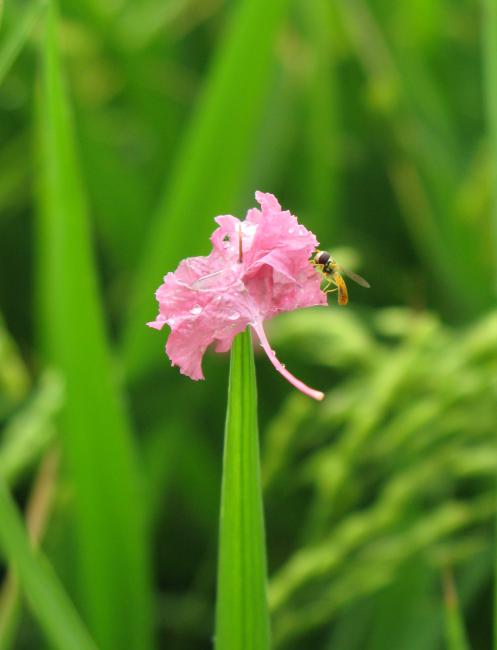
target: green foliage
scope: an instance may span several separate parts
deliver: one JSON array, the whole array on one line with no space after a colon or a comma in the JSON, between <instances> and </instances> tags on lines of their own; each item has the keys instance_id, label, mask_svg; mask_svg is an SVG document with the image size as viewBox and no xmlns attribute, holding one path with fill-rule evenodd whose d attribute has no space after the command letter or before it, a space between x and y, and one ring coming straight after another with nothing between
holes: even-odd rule
<instances>
[{"instance_id":1,"label":"green foliage","mask_svg":"<svg viewBox=\"0 0 497 650\"><path fill-rule=\"evenodd\" d=\"M447 646L449 650L469 650L469 645L467 640L457 594L450 570L446 570L444 577L445 612L446 628L446 632Z\"/></svg>"},{"instance_id":2,"label":"green foliage","mask_svg":"<svg viewBox=\"0 0 497 650\"><path fill-rule=\"evenodd\" d=\"M296 410L292 398L288 403L290 431L284 418L269 430L264 464L270 512L283 504L271 501L272 491L280 498L289 498L283 484L289 474L297 478L291 496L298 504L298 490L307 493L306 509L297 516L303 533L297 548L278 569L271 582L270 599L275 615L275 645L288 648L290 641L323 624L345 606L391 585L407 563L418 562L420 566L439 567L489 546L480 536L495 510L494 477L497 466L497 447L494 437L494 409L497 387L494 379L497 368L497 315L493 314L465 332L451 333L434 318L392 310L378 313L372 325L379 339L370 343L371 353L364 355L368 330L357 336L363 325L350 314L314 313L314 319L297 313L281 318L277 332L279 345L305 335L313 344L317 361L322 358L350 374L311 417L309 409ZM367 367L357 368L357 357L376 360ZM346 353L333 359L326 351L336 347Z\"/></svg>"},{"instance_id":3,"label":"green foliage","mask_svg":"<svg viewBox=\"0 0 497 650\"><path fill-rule=\"evenodd\" d=\"M492 196L492 241L495 252L497 245L497 126L497 6L490 0L482 0L482 14L484 57L483 65L485 78L485 84L484 89L485 93L487 126L492 170L492 185L493 189ZM494 290L497 286L497 273L494 266Z\"/></svg>"},{"instance_id":4,"label":"green foliage","mask_svg":"<svg viewBox=\"0 0 497 650\"><path fill-rule=\"evenodd\" d=\"M32 1L21 14L12 19L12 27L9 31L7 37L2 41L0 51L0 84L1 84L9 69L25 45L27 40L30 36L34 26L44 6L44 0Z\"/></svg>"},{"instance_id":5,"label":"green foliage","mask_svg":"<svg viewBox=\"0 0 497 650\"><path fill-rule=\"evenodd\" d=\"M15 568L32 608L51 643L60 650L71 648L75 650L95 650L96 647L60 585L52 569L43 557L35 553L31 547L12 498L2 480L0 484L0 534L1 544L6 556Z\"/></svg>"},{"instance_id":6,"label":"green foliage","mask_svg":"<svg viewBox=\"0 0 497 650\"><path fill-rule=\"evenodd\" d=\"M30 503L38 503L46 459L60 448L62 465L50 483L54 499L43 507L44 530L36 538L100 648L201 650L212 646L227 358L208 353L204 363L207 382L194 383L179 375L163 355L165 336L144 327L156 312L153 290L182 257L206 253L215 214L234 212L240 217L253 203L254 189L274 192L346 266L358 270L372 283L369 292L350 284L350 307L308 310L273 320L270 342L294 373L328 393L320 406L291 391L263 358L256 358L273 648L330 650L437 650L466 631L470 648L492 647L490 588L494 569L496 345L495 287L496 249L495 3L367 0L238 0L234 2L61 0L58 13L52 2L7 0L0 2L0 350L0 469L29 523ZM8 492L3 492L4 565L20 564L17 589L9 592L11 572L0 597L0 647L41 648L49 626L80 625L46 562L31 552ZM447 607L440 576L450 566L459 595L460 613Z\"/></svg>"},{"instance_id":7,"label":"green foliage","mask_svg":"<svg viewBox=\"0 0 497 650\"><path fill-rule=\"evenodd\" d=\"M148 550L145 543L145 529L139 482L129 426L113 372L110 352L107 346L90 241L85 192L80 178L72 130L70 109L65 94L57 42L57 15L53 2L48 12L42 48L40 95L38 99L38 140L40 163L39 193L40 200L37 248L39 252L38 289L42 334L49 359L61 369L65 383L66 397L62 418L62 441L74 484L76 542L79 555L79 580L84 610L97 640L102 647L119 649L127 645L138 648L149 648L151 644ZM82 329L80 318L82 313L85 319Z\"/></svg>"}]
</instances>

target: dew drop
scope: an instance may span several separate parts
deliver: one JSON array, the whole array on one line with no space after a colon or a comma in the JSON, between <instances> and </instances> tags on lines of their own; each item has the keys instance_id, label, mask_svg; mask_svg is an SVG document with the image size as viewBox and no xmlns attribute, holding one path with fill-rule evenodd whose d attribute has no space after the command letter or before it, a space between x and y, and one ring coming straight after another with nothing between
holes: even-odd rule
<instances>
[{"instance_id":1,"label":"dew drop","mask_svg":"<svg viewBox=\"0 0 497 650\"><path fill-rule=\"evenodd\" d=\"M190 309L190 313L193 315L198 315L202 312L202 308L198 305L195 305L194 307Z\"/></svg>"},{"instance_id":2,"label":"dew drop","mask_svg":"<svg viewBox=\"0 0 497 650\"><path fill-rule=\"evenodd\" d=\"M238 320L240 318L240 314L237 312L233 312L227 316L228 319L234 321L234 320Z\"/></svg>"}]
</instances>

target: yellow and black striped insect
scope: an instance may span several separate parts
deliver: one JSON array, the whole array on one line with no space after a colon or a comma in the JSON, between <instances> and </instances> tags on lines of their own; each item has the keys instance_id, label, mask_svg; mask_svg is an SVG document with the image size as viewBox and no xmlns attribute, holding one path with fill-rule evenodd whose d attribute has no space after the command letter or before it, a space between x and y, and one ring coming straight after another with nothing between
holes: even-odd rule
<instances>
[{"instance_id":1,"label":"yellow and black striped insect","mask_svg":"<svg viewBox=\"0 0 497 650\"><path fill-rule=\"evenodd\" d=\"M327 283L323 290L326 293L338 291L338 305L346 305L348 302L348 293L347 286L342 276L345 275L361 286L366 288L370 288L369 283L359 275L345 269L339 265L329 252L316 249L310 259L311 264L323 275Z\"/></svg>"}]
</instances>

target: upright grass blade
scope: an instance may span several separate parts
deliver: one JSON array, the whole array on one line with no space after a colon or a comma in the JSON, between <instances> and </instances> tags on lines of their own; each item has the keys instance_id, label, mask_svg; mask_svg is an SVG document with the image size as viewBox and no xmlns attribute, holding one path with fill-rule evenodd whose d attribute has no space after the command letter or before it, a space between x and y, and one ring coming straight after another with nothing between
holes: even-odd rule
<instances>
[{"instance_id":1,"label":"upright grass blade","mask_svg":"<svg viewBox=\"0 0 497 650\"><path fill-rule=\"evenodd\" d=\"M186 252L200 253L207 244L208 236L212 229L212 216L234 210L240 193L267 92L268 78L273 67L275 38L289 4L289 0L241 0L237 5L225 40L218 51L207 80L206 86L197 111L187 132L184 145L173 168L175 172L168 181L168 187L151 228L144 252L142 264L134 287L124 334L125 354L129 375L136 375L145 370L157 353L157 343L143 325L153 316L155 307L151 297L165 271L172 269Z\"/></svg>"},{"instance_id":2,"label":"upright grass blade","mask_svg":"<svg viewBox=\"0 0 497 650\"><path fill-rule=\"evenodd\" d=\"M494 0L482 0L483 4L484 70L484 85L491 161L492 177L492 206L491 219L494 271L494 288L497 292L497 7ZM494 649L497 649L497 555L494 570L494 615L493 619L494 629Z\"/></svg>"},{"instance_id":3,"label":"upright grass blade","mask_svg":"<svg viewBox=\"0 0 497 650\"><path fill-rule=\"evenodd\" d=\"M40 544L45 533L52 510L58 474L59 458L58 450L53 448L45 454L33 483L32 489L25 510L25 520L27 533L33 548L37 548ZM9 570L4 578L0 593L0 650L8 650L14 646L21 617L22 593L15 571Z\"/></svg>"},{"instance_id":4,"label":"upright grass blade","mask_svg":"<svg viewBox=\"0 0 497 650\"><path fill-rule=\"evenodd\" d=\"M19 351L13 339L5 327L1 311L0 313L0 418L3 418L18 406L27 395L30 385L30 379L28 370L23 361Z\"/></svg>"},{"instance_id":5,"label":"upright grass blade","mask_svg":"<svg viewBox=\"0 0 497 650\"><path fill-rule=\"evenodd\" d=\"M28 539L15 505L2 478L0 481L0 542L7 558L14 566L27 598L36 617L54 648L61 650L97 650L87 631L81 622L72 604L63 590L51 567L44 558L33 550Z\"/></svg>"},{"instance_id":6,"label":"upright grass blade","mask_svg":"<svg viewBox=\"0 0 497 650\"><path fill-rule=\"evenodd\" d=\"M483 24L484 66L484 86L486 105L487 123L492 169L492 206L491 219L494 273L494 290L497 294L497 6L494 0L483 0ZM497 631L496 633L496 648L497 646ZM497 609L495 619L497 621Z\"/></svg>"},{"instance_id":7,"label":"upright grass blade","mask_svg":"<svg viewBox=\"0 0 497 650\"><path fill-rule=\"evenodd\" d=\"M453 577L449 569L446 569L443 578L444 597L445 609L445 625L446 641L448 650L470 650L470 648L466 635L463 619L455 586Z\"/></svg>"},{"instance_id":8,"label":"upright grass blade","mask_svg":"<svg viewBox=\"0 0 497 650\"><path fill-rule=\"evenodd\" d=\"M16 21L11 30L6 36L2 35L0 42L0 84L2 83L11 66L19 54L30 35L33 28L45 4L44 0L33 0ZM0 0L0 16L2 7L2 0Z\"/></svg>"},{"instance_id":9,"label":"upright grass blade","mask_svg":"<svg viewBox=\"0 0 497 650\"><path fill-rule=\"evenodd\" d=\"M268 650L270 646L270 636L266 589L266 564L264 530L259 461L256 384L251 337L248 330L236 337L232 347L225 438L221 506L215 650Z\"/></svg>"},{"instance_id":10,"label":"upright grass blade","mask_svg":"<svg viewBox=\"0 0 497 650\"><path fill-rule=\"evenodd\" d=\"M91 246L86 202L75 150L70 111L64 87L56 34L58 23L56 9L52 2L48 10L42 49L42 62L38 117L40 214L38 228L39 265L37 278L43 340L51 361L60 368L66 384L66 402L61 421L62 443L74 489L76 542L78 555L75 563L83 608L99 646L107 650L127 648L145 649L151 647L151 608L149 588L149 573L144 515L131 435L120 394L116 384L106 337Z\"/></svg>"},{"instance_id":11,"label":"upright grass blade","mask_svg":"<svg viewBox=\"0 0 497 650\"><path fill-rule=\"evenodd\" d=\"M310 47L312 67L307 89L306 138L308 162L304 171L306 175L304 184L306 195L305 205L309 213L309 225L317 228L319 223L330 242L336 235L335 217L338 201L339 185L337 176L341 145L339 136L338 115L338 101L339 95L333 56L333 11L330 3L325 0L302 3L305 30Z\"/></svg>"}]
</instances>

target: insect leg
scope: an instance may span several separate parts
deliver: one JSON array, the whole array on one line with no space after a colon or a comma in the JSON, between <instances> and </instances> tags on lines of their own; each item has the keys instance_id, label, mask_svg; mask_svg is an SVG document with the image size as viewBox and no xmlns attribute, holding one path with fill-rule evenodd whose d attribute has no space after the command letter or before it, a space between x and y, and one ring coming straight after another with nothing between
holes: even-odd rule
<instances>
[{"instance_id":1,"label":"insect leg","mask_svg":"<svg viewBox=\"0 0 497 650\"><path fill-rule=\"evenodd\" d=\"M323 292L328 293L334 292L337 291L337 288L334 281L332 279L328 279L328 283L322 290ZM335 285L335 288L329 288L333 285Z\"/></svg>"}]
</instances>

